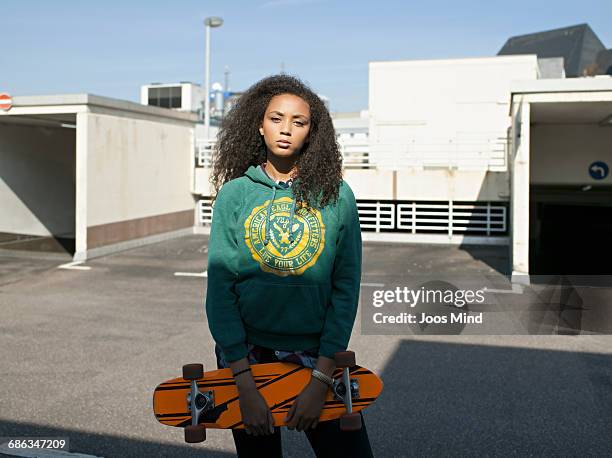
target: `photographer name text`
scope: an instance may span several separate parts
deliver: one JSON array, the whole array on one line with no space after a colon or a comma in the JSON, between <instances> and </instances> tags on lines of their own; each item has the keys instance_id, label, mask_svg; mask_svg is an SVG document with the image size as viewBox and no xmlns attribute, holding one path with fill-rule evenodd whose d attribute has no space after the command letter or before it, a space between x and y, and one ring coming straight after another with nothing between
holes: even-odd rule
<instances>
[{"instance_id":1,"label":"photographer name text","mask_svg":"<svg viewBox=\"0 0 612 458\"><path fill-rule=\"evenodd\" d=\"M455 323L468 324L483 324L483 313L470 314L466 312L452 312L448 315L433 315L425 313L416 314L404 312L396 315L386 315L381 312L373 313L373 321L377 324L451 324Z\"/></svg>"}]
</instances>

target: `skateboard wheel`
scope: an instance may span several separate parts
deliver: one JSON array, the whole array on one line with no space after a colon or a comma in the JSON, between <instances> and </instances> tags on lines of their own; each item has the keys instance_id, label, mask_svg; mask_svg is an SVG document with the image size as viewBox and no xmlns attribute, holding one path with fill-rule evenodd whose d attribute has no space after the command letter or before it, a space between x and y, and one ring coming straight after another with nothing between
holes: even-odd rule
<instances>
[{"instance_id":1,"label":"skateboard wheel","mask_svg":"<svg viewBox=\"0 0 612 458\"><path fill-rule=\"evenodd\" d=\"M340 430L345 431L356 431L361 429L362 425L361 416L359 412L351 412L353 413L348 413L340 417Z\"/></svg>"},{"instance_id":2,"label":"skateboard wheel","mask_svg":"<svg viewBox=\"0 0 612 458\"><path fill-rule=\"evenodd\" d=\"M202 425L189 425L185 427L185 442L190 443L197 443L202 442L206 440L206 428Z\"/></svg>"},{"instance_id":3,"label":"skateboard wheel","mask_svg":"<svg viewBox=\"0 0 612 458\"><path fill-rule=\"evenodd\" d=\"M336 352L334 356L336 367L339 368L352 367L356 365L355 354L353 351L343 351L341 352Z\"/></svg>"},{"instance_id":4,"label":"skateboard wheel","mask_svg":"<svg viewBox=\"0 0 612 458\"><path fill-rule=\"evenodd\" d=\"M188 380L195 380L203 377L204 368L202 364L188 364L183 366L183 379Z\"/></svg>"}]
</instances>

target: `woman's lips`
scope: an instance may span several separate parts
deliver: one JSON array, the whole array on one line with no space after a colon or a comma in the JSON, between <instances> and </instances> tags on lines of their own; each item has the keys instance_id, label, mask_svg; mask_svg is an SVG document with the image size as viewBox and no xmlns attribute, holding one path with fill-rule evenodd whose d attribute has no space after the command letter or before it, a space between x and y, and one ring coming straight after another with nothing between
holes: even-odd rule
<instances>
[{"instance_id":1,"label":"woman's lips","mask_svg":"<svg viewBox=\"0 0 612 458\"><path fill-rule=\"evenodd\" d=\"M282 141L278 141L276 142L280 147L287 148L290 146L290 142Z\"/></svg>"}]
</instances>

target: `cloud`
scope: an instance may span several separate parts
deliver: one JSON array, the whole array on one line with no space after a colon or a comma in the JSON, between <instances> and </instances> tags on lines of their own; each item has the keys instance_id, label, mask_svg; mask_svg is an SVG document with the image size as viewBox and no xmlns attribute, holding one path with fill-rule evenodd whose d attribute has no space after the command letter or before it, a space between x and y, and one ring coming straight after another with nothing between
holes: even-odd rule
<instances>
[{"instance_id":1,"label":"cloud","mask_svg":"<svg viewBox=\"0 0 612 458\"><path fill-rule=\"evenodd\" d=\"M325 0L269 0L260 6L260 8L266 8L286 6L292 6L310 3L317 3Z\"/></svg>"}]
</instances>

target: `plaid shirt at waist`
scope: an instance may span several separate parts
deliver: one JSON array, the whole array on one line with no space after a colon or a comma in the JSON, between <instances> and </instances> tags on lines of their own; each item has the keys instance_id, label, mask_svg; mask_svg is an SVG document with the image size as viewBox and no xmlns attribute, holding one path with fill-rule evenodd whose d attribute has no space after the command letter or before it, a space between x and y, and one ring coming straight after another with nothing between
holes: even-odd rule
<instances>
[{"instance_id":1,"label":"plaid shirt at waist","mask_svg":"<svg viewBox=\"0 0 612 458\"><path fill-rule=\"evenodd\" d=\"M247 357L250 364L277 362L289 362L311 368L316 368L318 353L318 348L314 348L300 351L290 351L276 350L267 348L253 344L247 343L248 353ZM215 350L218 368L225 368L230 367L221 348L216 343Z\"/></svg>"}]
</instances>

